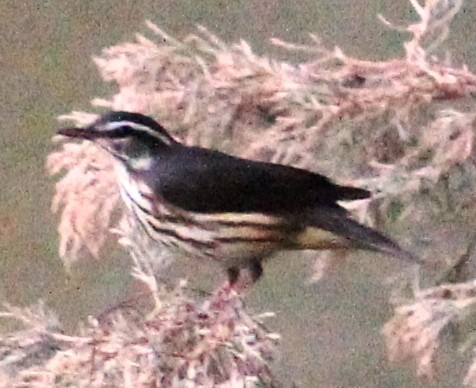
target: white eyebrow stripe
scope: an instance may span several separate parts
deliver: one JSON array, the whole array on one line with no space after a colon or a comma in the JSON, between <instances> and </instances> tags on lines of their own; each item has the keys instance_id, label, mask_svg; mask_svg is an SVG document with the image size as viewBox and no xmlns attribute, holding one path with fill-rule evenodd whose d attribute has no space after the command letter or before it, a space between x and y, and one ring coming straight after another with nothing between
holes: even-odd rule
<instances>
[{"instance_id":1,"label":"white eyebrow stripe","mask_svg":"<svg viewBox=\"0 0 476 388\"><path fill-rule=\"evenodd\" d=\"M157 138L163 142L168 145L172 145L172 140L166 135L156 131L149 127L135 122L125 120L123 121L118 121L105 123L103 127L105 131L113 131L124 126L128 126L140 131L145 132Z\"/></svg>"}]
</instances>

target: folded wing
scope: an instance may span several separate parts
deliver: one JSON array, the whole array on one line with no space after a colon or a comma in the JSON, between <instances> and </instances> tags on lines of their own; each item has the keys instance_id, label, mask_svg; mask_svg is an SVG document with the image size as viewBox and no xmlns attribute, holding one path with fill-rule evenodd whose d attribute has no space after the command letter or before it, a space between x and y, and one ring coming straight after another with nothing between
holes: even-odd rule
<instances>
[{"instance_id":1,"label":"folded wing","mask_svg":"<svg viewBox=\"0 0 476 388\"><path fill-rule=\"evenodd\" d=\"M362 199L370 197L370 192L362 189L337 185L331 182L327 177L304 170L287 166L241 159L214 151L195 147L183 147L179 152L175 151L169 155L162 155L151 177L154 189L167 201L186 210L203 213L230 212L257 212L277 215L296 212L319 205L337 207L337 201Z\"/></svg>"}]
</instances>

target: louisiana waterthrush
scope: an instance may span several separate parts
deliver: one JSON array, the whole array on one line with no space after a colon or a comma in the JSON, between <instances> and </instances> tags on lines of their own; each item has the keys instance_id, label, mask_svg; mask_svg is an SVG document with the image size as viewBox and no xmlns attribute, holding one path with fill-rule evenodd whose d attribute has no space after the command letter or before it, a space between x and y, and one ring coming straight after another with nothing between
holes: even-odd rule
<instances>
[{"instance_id":1,"label":"louisiana waterthrush","mask_svg":"<svg viewBox=\"0 0 476 388\"><path fill-rule=\"evenodd\" d=\"M298 168L237 158L214 150L180 144L159 124L148 116L129 112L109 112L85 128L62 128L57 133L69 137L90 140L103 148L113 156L117 165L117 177L122 197L132 215L152 239L170 248L178 248L193 257L216 260L224 265L232 283L237 279L240 269L249 268L255 280L262 274L261 260L278 250L311 249L315 250L356 248L382 252L399 258L416 262L416 258L383 234L352 219L338 201L365 199L372 195L367 190L334 184L327 177Z\"/></svg>"}]
</instances>

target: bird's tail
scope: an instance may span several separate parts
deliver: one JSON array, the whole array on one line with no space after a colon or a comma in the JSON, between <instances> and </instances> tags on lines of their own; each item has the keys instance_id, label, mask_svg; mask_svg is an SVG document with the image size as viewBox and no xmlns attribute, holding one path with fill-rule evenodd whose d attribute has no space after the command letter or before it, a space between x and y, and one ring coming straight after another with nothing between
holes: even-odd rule
<instances>
[{"instance_id":1,"label":"bird's tail","mask_svg":"<svg viewBox=\"0 0 476 388\"><path fill-rule=\"evenodd\" d=\"M350 218L344 208L316 208L312 213L308 215L307 226L303 232L297 236L297 242L301 249L355 248L381 252L397 258L415 263L421 262L415 255L399 246L396 242L377 231L367 226L361 224Z\"/></svg>"}]
</instances>

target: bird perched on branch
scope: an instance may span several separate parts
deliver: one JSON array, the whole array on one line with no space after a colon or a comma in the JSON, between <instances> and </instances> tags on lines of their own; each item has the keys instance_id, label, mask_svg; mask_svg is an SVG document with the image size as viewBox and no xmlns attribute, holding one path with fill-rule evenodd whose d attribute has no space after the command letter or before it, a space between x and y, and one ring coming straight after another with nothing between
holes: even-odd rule
<instances>
[{"instance_id":1,"label":"bird perched on branch","mask_svg":"<svg viewBox=\"0 0 476 388\"><path fill-rule=\"evenodd\" d=\"M368 198L371 194L367 190L335 184L325 176L293 167L238 158L214 150L187 146L178 142L159 124L150 117L136 113L118 111L105 114L86 128L63 128L57 132L64 136L92 141L110 153L116 161L118 182L123 200L138 223L152 239L172 249L179 249L191 256L221 262L228 272L231 285L237 280L241 269L247 268L255 281L262 275L262 260L277 250L362 249L381 252L401 259L417 262L416 257L376 230L356 222L338 202Z\"/></svg>"}]
</instances>

